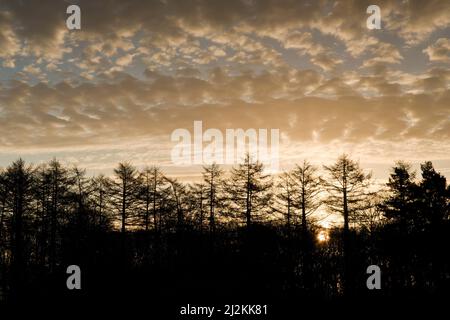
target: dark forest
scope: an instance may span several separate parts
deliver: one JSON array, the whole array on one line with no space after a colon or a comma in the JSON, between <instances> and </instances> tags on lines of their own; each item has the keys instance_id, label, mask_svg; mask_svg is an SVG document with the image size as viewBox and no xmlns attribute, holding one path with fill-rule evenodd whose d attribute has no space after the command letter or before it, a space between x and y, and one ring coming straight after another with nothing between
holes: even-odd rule
<instances>
[{"instance_id":1,"label":"dark forest","mask_svg":"<svg viewBox=\"0 0 450 320\"><path fill-rule=\"evenodd\" d=\"M129 163L119 163L111 177L102 176L87 177L85 170L75 167L66 167L56 160L40 165L30 165L19 159L0 172L0 300L3 306L21 305L28 302L53 303L105 303L130 301L163 302L245 297L249 299L306 297L311 300L332 301L350 297L385 298L424 298L445 297L450 289L450 234L449 211L450 188L442 175L434 169L431 162L423 162L419 176L405 162L397 162L392 169L387 183L374 193L370 174L365 173L356 161L343 154L333 165L319 168L305 161L289 172L275 176L265 175L263 165L247 156L243 162L227 173L216 164L203 167L202 181L195 183L184 183L164 175L159 167L149 167L139 170ZM69 291L66 287L66 268L70 265L79 265L82 272L82 290ZM317 237L324 230L316 217L317 210L335 213L344 222L326 230L326 236ZM382 290L368 290L366 269L370 265L380 266L382 278Z\"/></svg>"}]
</instances>

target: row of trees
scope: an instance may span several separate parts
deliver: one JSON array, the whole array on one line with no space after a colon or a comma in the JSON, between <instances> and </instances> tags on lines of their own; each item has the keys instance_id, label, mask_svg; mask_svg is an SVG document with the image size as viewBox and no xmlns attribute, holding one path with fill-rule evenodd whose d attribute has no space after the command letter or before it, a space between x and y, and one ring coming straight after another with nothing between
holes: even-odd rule
<instances>
[{"instance_id":1,"label":"row of trees","mask_svg":"<svg viewBox=\"0 0 450 320\"><path fill-rule=\"evenodd\" d=\"M374 235L387 225L399 234L414 234L431 230L436 233L449 219L449 188L444 177L435 171L430 161L421 165L422 180L418 182L408 163L399 162L393 169L389 181L383 190L374 190L370 174L365 173L356 161L343 154L332 166L324 166L321 176L318 168L306 161L291 170L275 177L265 174L263 165L248 156L228 173L215 164L203 168L202 181L188 184L167 176L157 167L147 167L140 171L128 163L119 163L113 177L99 176L88 178L85 171L77 167L67 168L55 159L41 166L32 166L19 159L0 172L0 242L1 288L12 295L21 291L25 281L26 268L32 266L43 272L53 273L64 257L65 234L74 235L69 242L88 234L110 233L119 230L122 235L137 232L150 232L155 235L183 233L187 230L209 235L213 240L217 233L242 228L250 230L253 225L266 224L280 229L284 238L291 239L300 235L301 245L287 251L293 256L292 251L302 252L301 263L305 279L311 266L314 242L310 236L319 215L315 215L320 207L343 218L341 254L344 262L342 287L351 287L351 257L354 248L351 228ZM441 276L446 264L440 263L435 277ZM298 268L298 261L292 261L292 269ZM82 255L83 248L78 248L78 254Z\"/></svg>"}]
</instances>

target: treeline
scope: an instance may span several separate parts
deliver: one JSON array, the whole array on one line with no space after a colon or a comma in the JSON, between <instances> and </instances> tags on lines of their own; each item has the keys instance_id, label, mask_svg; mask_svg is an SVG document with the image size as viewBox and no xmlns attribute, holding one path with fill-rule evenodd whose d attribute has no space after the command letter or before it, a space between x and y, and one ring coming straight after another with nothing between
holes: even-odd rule
<instances>
[{"instance_id":1,"label":"treeline","mask_svg":"<svg viewBox=\"0 0 450 320\"><path fill-rule=\"evenodd\" d=\"M64 291L59 279L69 264L77 264L89 270L87 294L95 294L108 288L108 277L125 276L122 285L130 290L141 288L139 284L150 280L155 291L164 294L175 288L179 293L196 287L203 292L269 292L273 294L314 294L325 297L349 295L367 291L365 284L367 265L376 264L383 270L383 294L392 295L405 291L423 294L433 294L446 289L450 278L449 248L450 232L449 224L450 190L445 178L428 162L421 164L421 179L416 178L408 164L399 161L392 170L388 183L381 189L375 189L370 174L366 174L357 162L342 154L333 165L319 168L306 161L275 177L265 173L263 165L248 156L228 173L215 164L203 167L202 181L195 183L183 183L166 175L157 167L149 167L139 170L129 163L119 163L112 177L103 176L87 177L85 170L75 167L66 167L56 160L37 166L29 165L19 159L0 172L0 301L19 301L26 295L38 292L44 296ZM343 226L330 229L325 239L318 239L319 221L324 211L342 216Z\"/></svg>"}]
</instances>

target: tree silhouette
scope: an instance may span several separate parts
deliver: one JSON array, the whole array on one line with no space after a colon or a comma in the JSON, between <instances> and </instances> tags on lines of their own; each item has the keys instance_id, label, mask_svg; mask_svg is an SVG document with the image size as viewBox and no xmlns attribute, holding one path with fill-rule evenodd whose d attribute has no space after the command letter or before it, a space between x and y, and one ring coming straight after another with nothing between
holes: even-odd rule
<instances>
[{"instance_id":1,"label":"tree silhouette","mask_svg":"<svg viewBox=\"0 0 450 320\"><path fill-rule=\"evenodd\" d=\"M404 162L398 162L392 170L387 186L390 193L389 197L387 197L384 203L384 210L386 218L393 220L403 228L413 227L418 220L415 208L415 194L417 191L417 186L414 181L415 177L415 173L411 172L411 166Z\"/></svg>"},{"instance_id":2,"label":"tree silhouette","mask_svg":"<svg viewBox=\"0 0 450 320\"><path fill-rule=\"evenodd\" d=\"M85 226L89 221L88 210L86 210L87 203L89 196L91 192L90 187L91 187L90 182L86 177L86 170L74 166L71 171L73 180L73 189L74 189L73 193L75 197L75 201L77 206L76 213L77 211L76 217L77 223L79 227Z\"/></svg>"},{"instance_id":3,"label":"tree silhouette","mask_svg":"<svg viewBox=\"0 0 450 320\"><path fill-rule=\"evenodd\" d=\"M450 205L448 201L449 194L446 188L447 183L445 177L436 172L431 162L427 161L421 165L422 176L422 180L420 184L421 194L421 207L425 220L432 225L440 225L444 220L449 218L450 209Z\"/></svg>"},{"instance_id":4,"label":"tree silhouette","mask_svg":"<svg viewBox=\"0 0 450 320\"><path fill-rule=\"evenodd\" d=\"M90 203L91 203L94 215L93 220L93 226L101 228L108 228L111 222L110 209L111 187L113 182L108 178L102 174L92 179L90 189L91 190L90 197Z\"/></svg>"},{"instance_id":5,"label":"tree silhouette","mask_svg":"<svg viewBox=\"0 0 450 320\"><path fill-rule=\"evenodd\" d=\"M369 195L368 188L370 182L371 174L365 174L357 162L351 160L348 156L344 154L337 161L333 166L324 166L324 169L328 175L327 179L322 180L326 190L328 192L328 196L325 202L332 212L338 212L343 216L344 222L344 234L348 234L351 215L367 207L365 201Z\"/></svg>"},{"instance_id":6,"label":"tree silhouette","mask_svg":"<svg viewBox=\"0 0 450 320\"><path fill-rule=\"evenodd\" d=\"M6 247L8 242L7 235L8 230L6 225L7 224L6 202L8 193L6 172L2 169L0 169L0 290L5 293L7 286L6 280L7 270L7 266L6 255L7 251Z\"/></svg>"},{"instance_id":7,"label":"tree silhouette","mask_svg":"<svg viewBox=\"0 0 450 320\"><path fill-rule=\"evenodd\" d=\"M198 221L198 228L201 234L203 231L203 226L205 214L205 203L207 199L207 189L205 183L194 183L190 189L191 196L190 200L191 208L192 213L195 215Z\"/></svg>"},{"instance_id":8,"label":"tree silhouette","mask_svg":"<svg viewBox=\"0 0 450 320\"><path fill-rule=\"evenodd\" d=\"M139 193L139 197L143 204L143 224L146 231L148 231L150 226L150 218L152 215L153 221L153 227L156 232L158 229L158 218L161 208L160 208L165 186L165 180L160 168L154 166L152 167L147 167L140 173L141 189Z\"/></svg>"},{"instance_id":9,"label":"tree silhouette","mask_svg":"<svg viewBox=\"0 0 450 320\"><path fill-rule=\"evenodd\" d=\"M73 184L73 180L68 175L68 170L62 166L60 162L54 159L48 163L48 168L44 169L46 172L44 173L45 181L49 185L43 188L49 189L49 203L45 203L49 205L50 223L50 237L49 252L50 270L51 272L55 270L57 264L58 244L59 240L58 233L60 226L60 221L63 217L66 205L69 200L69 190Z\"/></svg>"},{"instance_id":10,"label":"tree silhouette","mask_svg":"<svg viewBox=\"0 0 450 320\"><path fill-rule=\"evenodd\" d=\"M210 233L214 234L216 230L216 210L221 207L220 196L223 183L222 178L223 172L217 164L213 162L213 164L203 167L203 180L206 186L207 205L209 210L209 225Z\"/></svg>"},{"instance_id":11,"label":"tree silhouette","mask_svg":"<svg viewBox=\"0 0 450 320\"><path fill-rule=\"evenodd\" d=\"M187 191L185 186L176 179L166 177L167 182L170 184L172 199L175 208L176 218L176 231L184 231L185 215L185 208L187 195Z\"/></svg>"},{"instance_id":12,"label":"tree silhouette","mask_svg":"<svg viewBox=\"0 0 450 320\"><path fill-rule=\"evenodd\" d=\"M297 193L295 206L301 210L301 225L303 234L306 235L308 231L307 218L318 209L321 203L318 196L321 191L320 177L317 176L317 168L305 160L300 167L298 164L293 171L292 175L298 186L296 191Z\"/></svg>"},{"instance_id":13,"label":"tree silhouette","mask_svg":"<svg viewBox=\"0 0 450 320\"><path fill-rule=\"evenodd\" d=\"M268 212L272 199L272 192L271 194L272 182L270 176L263 173L264 169L263 164L257 161L253 162L248 153L247 153L242 163L232 169L231 174L231 178L227 185L228 198L230 199L233 206L233 211L242 212L241 216L244 217L245 224L249 229L254 219L263 220Z\"/></svg>"},{"instance_id":14,"label":"tree silhouette","mask_svg":"<svg viewBox=\"0 0 450 320\"><path fill-rule=\"evenodd\" d=\"M6 207L10 210L11 220L11 249L12 271L11 285L13 289L12 294L13 299L17 299L22 290L25 273L25 266L27 262L25 259L25 252L24 233L26 221L29 219L31 207L30 209L32 196L33 170L31 167L27 167L23 160L19 159L7 168L5 176L6 180L6 188L7 192L6 201Z\"/></svg>"},{"instance_id":15,"label":"tree silhouette","mask_svg":"<svg viewBox=\"0 0 450 320\"><path fill-rule=\"evenodd\" d=\"M352 160L345 154L340 156L335 164L330 166L323 166L328 175L327 179L322 180L325 187L328 193L328 196L325 202L332 212L336 212L342 215L344 220L343 229L344 279L344 290L351 290L352 286L350 282L352 278L350 267L350 240L349 223L351 215L354 215L357 211L366 209L367 205L366 201L368 194L368 185L372 174L365 174L357 162Z\"/></svg>"},{"instance_id":16,"label":"tree silhouette","mask_svg":"<svg viewBox=\"0 0 450 320\"><path fill-rule=\"evenodd\" d=\"M248 156L228 173L215 164L205 167L198 182L182 182L174 177L165 177L158 167L145 167L139 172L131 163L119 163L112 177L101 175L89 177L82 168L65 166L55 159L37 166L29 165L19 159L5 169L0 169L0 302L15 303L72 301L73 295L64 288L65 268L70 264L81 265L87 285L81 295L93 301L103 300L108 305L116 301L124 306L126 300L135 303L140 299L159 303L188 295L202 297L252 295L323 299L336 299L349 296L364 299L374 296L365 286L367 265L376 264L382 269L383 289L376 296L387 299L408 296L433 299L448 293L450 219L449 215L450 189L445 178L428 161L421 164L421 177L416 178L409 165L403 162L396 163L384 188L374 191L369 174L365 174L358 163L343 154L334 165L323 167L323 173L306 161L294 167L291 171L272 177L264 172L263 165ZM314 214L323 200L330 212L339 214L344 222L335 221L335 227L324 230L318 226ZM318 232L325 232L328 237L317 239Z\"/></svg>"},{"instance_id":17,"label":"tree silhouette","mask_svg":"<svg viewBox=\"0 0 450 320\"><path fill-rule=\"evenodd\" d=\"M139 183L137 171L130 163L119 163L118 167L114 169L114 173L117 180L112 182L112 193L113 203L118 210L120 216L121 232L126 233L126 228L129 223L129 219L135 217L135 211L137 207L137 203L139 188Z\"/></svg>"},{"instance_id":18,"label":"tree silhouette","mask_svg":"<svg viewBox=\"0 0 450 320\"><path fill-rule=\"evenodd\" d=\"M277 211L282 213L285 219L286 223L286 229L289 236L291 235L292 225L296 225L296 214L294 209L295 207L295 199L297 188L297 186L292 176L289 172L283 172L280 176L277 184L278 192L276 195L276 202L278 205L273 208ZM278 209L279 206L282 209Z\"/></svg>"}]
</instances>

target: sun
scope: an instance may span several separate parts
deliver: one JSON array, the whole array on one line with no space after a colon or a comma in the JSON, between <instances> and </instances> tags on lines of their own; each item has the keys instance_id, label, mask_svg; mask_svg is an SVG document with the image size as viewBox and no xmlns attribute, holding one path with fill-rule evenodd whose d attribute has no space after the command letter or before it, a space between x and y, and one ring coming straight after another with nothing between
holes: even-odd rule
<instances>
[{"instance_id":1,"label":"sun","mask_svg":"<svg viewBox=\"0 0 450 320\"><path fill-rule=\"evenodd\" d=\"M318 241L322 243L325 242L327 242L329 240L329 236L327 231L323 230L319 232L317 236Z\"/></svg>"}]
</instances>

